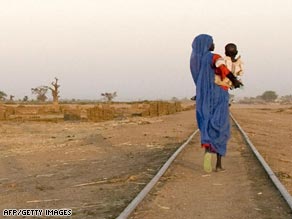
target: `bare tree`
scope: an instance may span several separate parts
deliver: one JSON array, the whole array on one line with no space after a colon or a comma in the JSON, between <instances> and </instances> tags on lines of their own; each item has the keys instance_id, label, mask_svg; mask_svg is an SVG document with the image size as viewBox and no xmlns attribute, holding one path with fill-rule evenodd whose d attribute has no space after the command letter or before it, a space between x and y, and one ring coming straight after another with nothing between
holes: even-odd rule
<instances>
[{"instance_id":1,"label":"bare tree","mask_svg":"<svg viewBox=\"0 0 292 219\"><path fill-rule=\"evenodd\" d=\"M55 77L55 81L50 84L54 87L48 87L48 89L50 89L52 93L53 99L53 103L56 105L58 105L59 101L59 89L60 85L58 83L58 78Z\"/></svg>"},{"instance_id":2,"label":"bare tree","mask_svg":"<svg viewBox=\"0 0 292 219\"><path fill-rule=\"evenodd\" d=\"M110 93L106 92L107 93L101 93L101 97L102 95L106 100L108 103L111 103L113 99L117 96L117 92Z\"/></svg>"},{"instance_id":3,"label":"bare tree","mask_svg":"<svg viewBox=\"0 0 292 219\"><path fill-rule=\"evenodd\" d=\"M47 98L46 94L48 90L48 87L46 86L38 86L40 87L32 88L31 87L32 94L36 95L38 101L39 101L43 102L47 100Z\"/></svg>"}]
</instances>

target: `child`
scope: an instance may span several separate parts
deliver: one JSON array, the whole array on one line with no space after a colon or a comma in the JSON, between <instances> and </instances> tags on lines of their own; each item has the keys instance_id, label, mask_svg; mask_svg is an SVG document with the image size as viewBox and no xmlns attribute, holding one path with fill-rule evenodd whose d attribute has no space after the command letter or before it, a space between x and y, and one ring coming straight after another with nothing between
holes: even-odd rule
<instances>
[{"instance_id":1,"label":"child","mask_svg":"<svg viewBox=\"0 0 292 219\"><path fill-rule=\"evenodd\" d=\"M237 79L241 76L243 75L243 62L241 61L241 57L236 58L237 53L238 53L236 44L230 43L225 46L225 53L226 57L224 59L222 58L216 62L216 67L217 67L223 64L230 70ZM228 88L233 89L233 86L231 82L227 77L222 80L220 76L219 75L215 75L215 83L218 85L223 86Z\"/></svg>"}]
</instances>

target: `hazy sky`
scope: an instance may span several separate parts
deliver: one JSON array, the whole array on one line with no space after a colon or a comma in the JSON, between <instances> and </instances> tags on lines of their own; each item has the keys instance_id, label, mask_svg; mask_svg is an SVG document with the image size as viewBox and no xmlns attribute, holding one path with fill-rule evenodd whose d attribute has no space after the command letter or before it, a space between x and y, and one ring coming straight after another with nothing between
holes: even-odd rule
<instances>
[{"instance_id":1,"label":"hazy sky","mask_svg":"<svg viewBox=\"0 0 292 219\"><path fill-rule=\"evenodd\" d=\"M280 95L292 94L292 52L292 0L214 0L210 1L200 0L16 0L0 0L0 70L1 74L0 85L0 90L20 98L26 95L31 96L30 88L42 85L49 85L55 76L59 78L61 86L61 98L99 99L102 92L118 91L118 100L152 99L178 97L190 97L195 93L195 89L189 68L189 62L193 38L198 34L205 33L212 35L215 43L215 52L223 54L225 43L233 42L238 45L239 52L245 63L244 90L235 91L235 96L254 96L262 94L265 90L274 90Z\"/></svg>"}]
</instances>

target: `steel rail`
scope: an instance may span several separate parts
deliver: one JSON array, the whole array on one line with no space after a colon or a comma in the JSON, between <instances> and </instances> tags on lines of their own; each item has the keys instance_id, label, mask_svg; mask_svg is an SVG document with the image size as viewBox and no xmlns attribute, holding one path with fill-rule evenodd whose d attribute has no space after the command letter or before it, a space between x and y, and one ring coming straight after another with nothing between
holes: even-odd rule
<instances>
[{"instance_id":1,"label":"steel rail","mask_svg":"<svg viewBox=\"0 0 292 219\"><path fill-rule=\"evenodd\" d=\"M166 171L178 155L186 146L191 140L199 131L199 130L194 131L191 136L187 139L185 143L180 146L175 152L167 161L161 168L151 181L146 185L143 189L131 202L116 219L127 219L129 215L130 215L146 196L151 190L161 177Z\"/></svg>"},{"instance_id":2,"label":"steel rail","mask_svg":"<svg viewBox=\"0 0 292 219\"><path fill-rule=\"evenodd\" d=\"M279 180L275 174L258 151L250 140L246 133L244 131L240 126L238 122L237 122L234 117L230 112L230 115L232 119L236 125L240 132L243 137L248 145L251 149L256 157L259 161L265 170L271 180L275 186L279 191L291 209L292 209L292 198L291 196L287 190Z\"/></svg>"},{"instance_id":3,"label":"steel rail","mask_svg":"<svg viewBox=\"0 0 292 219\"><path fill-rule=\"evenodd\" d=\"M131 202L116 219L127 219L135 209L142 201L155 185L166 171L178 155L186 146L191 140L200 130L196 130L187 140L184 144L179 147L176 151L167 161L158 172L152 179L143 189ZM276 188L278 189L280 193L291 209L292 209L292 197L283 185L258 151L250 140L246 133L244 131L231 113L230 114L231 117L244 139L266 172Z\"/></svg>"}]
</instances>

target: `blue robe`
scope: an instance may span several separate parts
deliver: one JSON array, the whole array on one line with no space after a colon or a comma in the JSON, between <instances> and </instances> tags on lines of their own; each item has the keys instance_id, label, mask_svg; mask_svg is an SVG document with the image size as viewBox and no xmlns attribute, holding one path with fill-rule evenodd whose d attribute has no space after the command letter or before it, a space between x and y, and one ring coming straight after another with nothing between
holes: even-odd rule
<instances>
[{"instance_id":1,"label":"blue robe","mask_svg":"<svg viewBox=\"0 0 292 219\"><path fill-rule=\"evenodd\" d=\"M229 110L229 92L214 83L215 73L215 67L212 65L213 55L209 50L213 42L213 40L211 36L205 34L201 34L194 39L192 46L193 49L190 62L191 71L196 87L196 116L198 125L201 135L201 144L210 144L212 148L218 153L223 156L226 154L226 150L227 142L230 137Z\"/></svg>"}]
</instances>

